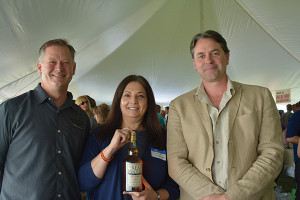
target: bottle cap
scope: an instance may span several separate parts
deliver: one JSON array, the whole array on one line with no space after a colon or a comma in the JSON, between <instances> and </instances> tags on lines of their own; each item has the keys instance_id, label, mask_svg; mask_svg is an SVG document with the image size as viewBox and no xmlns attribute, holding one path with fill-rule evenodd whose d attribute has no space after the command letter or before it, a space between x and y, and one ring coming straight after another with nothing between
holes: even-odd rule
<instances>
[{"instance_id":1,"label":"bottle cap","mask_svg":"<svg viewBox=\"0 0 300 200\"><path fill-rule=\"evenodd\" d=\"M134 143L136 142L136 134L137 133L133 132L131 134L131 142Z\"/></svg>"}]
</instances>

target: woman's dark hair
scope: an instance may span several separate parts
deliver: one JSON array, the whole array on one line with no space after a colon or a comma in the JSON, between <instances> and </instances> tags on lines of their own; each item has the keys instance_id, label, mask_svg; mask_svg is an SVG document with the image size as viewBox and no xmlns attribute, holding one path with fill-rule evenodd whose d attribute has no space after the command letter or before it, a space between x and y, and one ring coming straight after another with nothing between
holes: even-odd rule
<instances>
[{"instance_id":1,"label":"woman's dark hair","mask_svg":"<svg viewBox=\"0 0 300 200\"><path fill-rule=\"evenodd\" d=\"M101 142L113 136L116 130L117 129L121 128L122 119L122 115L120 106L120 102L125 88L131 82L137 82L141 84L144 88L146 92L147 98L147 108L142 124L143 128L147 131L148 137L148 143L154 141L153 145L155 148L162 149L164 146L162 131L160 122L159 122L156 110L156 105L154 95L151 87L147 80L143 76L135 75L129 75L121 81L116 90L111 107L109 114L106 121L103 126L99 128L96 136Z\"/></svg>"},{"instance_id":2,"label":"woman's dark hair","mask_svg":"<svg viewBox=\"0 0 300 200\"><path fill-rule=\"evenodd\" d=\"M228 49L226 40L222 37L222 35L215 31L211 30L208 30L203 33L200 33L196 35L192 38L192 40L190 44L190 52L192 56L193 59L194 57L194 48L197 42L202 39L206 39L209 38L214 40L218 43L219 43L221 47L227 56L230 50Z\"/></svg>"}]
</instances>

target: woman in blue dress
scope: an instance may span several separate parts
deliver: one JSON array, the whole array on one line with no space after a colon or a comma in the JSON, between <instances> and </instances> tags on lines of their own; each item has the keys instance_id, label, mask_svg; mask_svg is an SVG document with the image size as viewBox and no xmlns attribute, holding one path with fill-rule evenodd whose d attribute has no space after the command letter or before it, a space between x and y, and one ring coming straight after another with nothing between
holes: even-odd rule
<instances>
[{"instance_id":1,"label":"woman in blue dress","mask_svg":"<svg viewBox=\"0 0 300 200\"><path fill-rule=\"evenodd\" d=\"M149 200L156 199L177 199L179 196L179 189L177 184L169 177L166 156L166 134L162 129L156 113L156 105L152 89L149 83L143 76L131 75L123 79L116 90L109 115L104 125L99 127L93 131L87 143L82 157L81 164L78 175L81 190L89 193L89 200L109 199L113 200L134 199L145 199ZM143 160L143 178L144 190L140 192L123 192L123 169L122 162L127 157L130 139L130 135L132 131L136 132L136 136L138 152L139 157Z\"/></svg>"}]
</instances>

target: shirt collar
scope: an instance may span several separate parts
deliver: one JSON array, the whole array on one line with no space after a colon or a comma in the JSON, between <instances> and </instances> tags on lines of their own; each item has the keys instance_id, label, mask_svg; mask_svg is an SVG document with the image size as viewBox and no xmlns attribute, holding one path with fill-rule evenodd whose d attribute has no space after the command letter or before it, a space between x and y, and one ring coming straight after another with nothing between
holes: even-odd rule
<instances>
[{"instance_id":1,"label":"shirt collar","mask_svg":"<svg viewBox=\"0 0 300 200\"><path fill-rule=\"evenodd\" d=\"M228 79L227 85L227 89L225 93L231 97L234 96L235 92L234 86L233 86L232 82L228 76L227 77L227 81Z\"/></svg>"},{"instance_id":2,"label":"shirt collar","mask_svg":"<svg viewBox=\"0 0 300 200\"><path fill-rule=\"evenodd\" d=\"M212 104L211 103L208 96L207 95L204 88L203 82L201 82L200 86L197 88L196 95L199 100L204 102L208 104ZM229 96L230 99L235 94L235 90L233 86L232 82L228 76L227 77L227 89L224 93L224 95Z\"/></svg>"},{"instance_id":3,"label":"shirt collar","mask_svg":"<svg viewBox=\"0 0 300 200\"><path fill-rule=\"evenodd\" d=\"M37 100L39 104L40 104L45 101L45 100L49 98L49 97L43 89L42 90L41 84L40 82L34 90L34 93Z\"/></svg>"},{"instance_id":4,"label":"shirt collar","mask_svg":"<svg viewBox=\"0 0 300 200\"><path fill-rule=\"evenodd\" d=\"M36 97L39 104L43 103L47 99L52 101L51 99L43 89L41 86L41 84L40 82L34 90L35 96ZM71 92L67 92L67 98L65 102L64 103L61 108L69 107L70 106L75 109L76 105L74 99L73 101L73 96Z\"/></svg>"}]
</instances>

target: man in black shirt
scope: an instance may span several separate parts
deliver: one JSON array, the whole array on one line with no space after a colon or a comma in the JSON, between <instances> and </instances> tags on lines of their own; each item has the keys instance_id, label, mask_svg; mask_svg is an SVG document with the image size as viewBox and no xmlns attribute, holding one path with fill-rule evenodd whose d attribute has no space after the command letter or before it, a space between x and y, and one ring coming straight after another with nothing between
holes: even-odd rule
<instances>
[{"instance_id":1,"label":"man in black shirt","mask_svg":"<svg viewBox=\"0 0 300 200\"><path fill-rule=\"evenodd\" d=\"M35 89L14 98L8 100L0 105L0 171L4 170L0 199L11 200L50 200L57 199L80 200L80 193L77 178L77 171L82 151L86 140L90 131L90 122L85 112L75 104L71 93L67 91L70 82L75 72L76 66L74 59L75 49L64 40L57 39L46 42L40 49L39 53L40 57L37 63L37 68L39 73L42 77L42 81Z\"/></svg>"}]
</instances>

